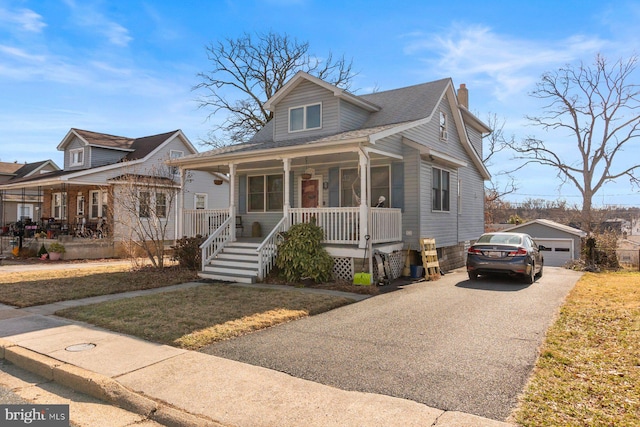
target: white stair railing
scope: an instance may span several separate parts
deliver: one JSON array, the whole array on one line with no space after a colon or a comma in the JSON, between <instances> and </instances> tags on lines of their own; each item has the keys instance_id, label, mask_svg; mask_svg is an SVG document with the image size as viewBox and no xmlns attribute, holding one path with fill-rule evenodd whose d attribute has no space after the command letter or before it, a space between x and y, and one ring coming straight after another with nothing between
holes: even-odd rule
<instances>
[{"instance_id":1,"label":"white stair railing","mask_svg":"<svg viewBox=\"0 0 640 427\"><path fill-rule=\"evenodd\" d=\"M231 228L232 218L228 217L222 224L222 225L213 232L209 236L200 246L201 251L202 271L206 265L221 251L226 243L230 241L231 237Z\"/></svg>"},{"instance_id":2,"label":"white stair railing","mask_svg":"<svg viewBox=\"0 0 640 427\"><path fill-rule=\"evenodd\" d=\"M275 264L277 252L278 237L280 233L287 231L289 227L287 217L283 217L262 242L256 250L258 253L258 279L263 280L269 273Z\"/></svg>"}]
</instances>

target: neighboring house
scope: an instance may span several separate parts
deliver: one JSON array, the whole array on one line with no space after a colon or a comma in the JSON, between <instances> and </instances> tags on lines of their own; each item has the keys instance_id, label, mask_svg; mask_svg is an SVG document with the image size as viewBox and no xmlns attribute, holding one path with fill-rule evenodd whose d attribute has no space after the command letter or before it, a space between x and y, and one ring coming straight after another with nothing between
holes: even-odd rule
<instances>
[{"instance_id":1,"label":"neighboring house","mask_svg":"<svg viewBox=\"0 0 640 427\"><path fill-rule=\"evenodd\" d=\"M581 258L582 240L588 234L581 230L552 221L543 219L537 219L526 223L506 228L501 231L519 232L529 234L538 245L544 246L544 262L546 266L562 266L572 260L577 260Z\"/></svg>"},{"instance_id":2,"label":"neighboring house","mask_svg":"<svg viewBox=\"0 0 640 427\"><path fill-rule=\"evenodd\" d=\"M374 250L390 254L392 269L400 275L406 249L419 250L419 238L435 238L442 269L463 266L466 246L484 230L484 181L491 177L482 162L482 136L491 130L468 110L468 92L463 84L456 95L452 80L448 78L428 83L366 95L355 95L300 71L263 105L275 115L250 141L178 159L175 164L186 170L222 171L230 177L231 205L220 228L210 235L203 252L203 277L248 281L264 278L272 265L279 233L285 231L293 224L314 219L325 231L324 245L335 260L334 274L349 280L359 270L369 242ZM254 257L253 261L236 256L239 237L262 235L249 251ZM384 207L375 207L380 197L385 197ZM243 228L236 230L235 221L241 221ZM238 274L245 267L246 274Z\"/></svg>"},{"instance_id":3,"label":"neighboring house","mask_svg":"<svg viewBox=\"0 0 640 427\"><path fill-rule=\"evenodd\" d=\"M22 188L6 190L1 188L3 184L11 183L24 178L35 177L41 177L48 173L61 170L52 159L38 162L21 164L16 162L14 163L0 162L0 224L5 231L9 224L28 219L32 219L38 216L38 210L42 203L42 194L36 189L22 189Z\"/></svg>"},{"instance_id":4,"label":"neighboring house","mask_svg":"<svg viewBox=\"0 0 640 427\"><path fill-rule=\"evenodd\" d=\"M177 214L183 209L202 210L217 208L228 208L228 177L213 172L195 171L182 177L179 170L168 165L166 161L198 152L181 130L138 138L122 137L72 128L56 148L64 153L64 168L41 175L31 175L14 179L0 185L0 189L5 192L29 192L37 194L41 202L35 209L31 220L52 239L60 235L79 237L81 231L98 231L99 227L110 240L118 242L129 239L132 234L123 220L123 186L134 181L138 186L155 178L153 190L140 190L138 213L140 218L145 218L151 206L161 213L161 221L166 221L166 238L172 242L181 237L179 233L181 216ZM163 206L170 194L176 202L174 206ZM214 179L221 179L221 185L213 185ZM84 238L91 233L83 233Z\"/></svg>"}]
</instances>

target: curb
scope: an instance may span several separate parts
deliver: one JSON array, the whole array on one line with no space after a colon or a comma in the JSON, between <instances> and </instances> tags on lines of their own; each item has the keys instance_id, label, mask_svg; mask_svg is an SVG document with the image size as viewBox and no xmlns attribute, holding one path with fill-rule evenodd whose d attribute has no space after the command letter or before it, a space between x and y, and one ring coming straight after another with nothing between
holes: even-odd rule
<instances>
[{"instance_id":1,"label":"curb","mask_svg":"<svg viewBox=\"0 0 640 427\"><path fill-rule=\"evenodd\" d=\"M146 397L127 388L112 378L83 369L22 347L4 339L0 338L0 357L25 370L78 392L88 395L131 412L136 413L154 421L170 427L230 427L204 417L198 416Z\"/></svg>"}]
</instances>

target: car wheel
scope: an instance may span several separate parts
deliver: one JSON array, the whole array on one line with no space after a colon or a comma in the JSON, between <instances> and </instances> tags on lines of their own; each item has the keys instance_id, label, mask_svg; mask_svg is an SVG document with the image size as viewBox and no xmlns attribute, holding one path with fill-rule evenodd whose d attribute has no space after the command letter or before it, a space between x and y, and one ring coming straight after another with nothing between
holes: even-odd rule
<instances>
[{"instance_id":1,"label":"car wheel","mask_svg":"<svg viewBox=\"0 0 640 427\"><path fill-rule=\"evenodd\" d=\"M540 266L540 270L539 271L536 275L536 278L541 278L543 275L543 269L544 265L543 262Z\"/></svg>"},{"instance_id":2,"label":"car wheel","mask_svg":"<svg viewBox=\"0 0 640 427\"><path fill-rule=\"evenodd\" d=\"M478 273L474 272L468 272L468 273L469 280L476 281L478 277Z\"/></svg>"},{"instance_id":3,"label":"car wheel","mask_svg":"<svg viewBox=\"0 0 640 427\"><path fill-rule=\"evenodd\" d=\"M534 265L532 262L531 267L529 274L526 274L524 278L524 282L527 284L533 284L535 280L535 263Z\"/></svg>"}]
</instances>

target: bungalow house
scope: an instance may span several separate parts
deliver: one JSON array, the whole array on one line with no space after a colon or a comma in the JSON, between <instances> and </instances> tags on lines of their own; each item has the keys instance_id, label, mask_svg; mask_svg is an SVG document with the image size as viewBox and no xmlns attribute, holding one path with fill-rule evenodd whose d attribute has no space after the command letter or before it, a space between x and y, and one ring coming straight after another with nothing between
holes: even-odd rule
<instances>
[{"instance_id":1,"label":"bungalow house","mask_svg":"<svg viewBox=\"0 0 640 427\"><path fill-rule=\"evenodd\" d=\"M195 154L198 152L181 130L137 138L124 137L71 128L56 149L64 152L64 168L12 179L0 184L2 194L33 194L33 209L29 212L23 209L25 219L36 225L38 234L45 233L49 239L61 238L70 244L80 242L97 244L98 236L103 249L85 248L72 255L67 247L67 257L91 258L115 256L119 253L118 244L132 238L134 223L126 220L126 216L133 213L124 209L126 186L130 185L137 189L136 216L144 220L153 208L166 230L164 234L169 243L182 236L177 233L181 226L179 213L182 209L199 210L228 207L228 179L224 176L210 171L197 171L181 176L179 170L165 165L169 159ZM213 185L214 180L221 185Z\"/></svg>"},{"instance_id":2,"label":"bungalow house","mask_svg":"<svg viewBox=\"0 0 640 427\"><path fill-rule=\"evenodd\" d=\"M37 190L20 188L7 190L0 188L0 224L4 233L8 231L8 224L14 223L31 219L37 216L37 210L41 206L42 202L41 196ZM18 163L0 162L0 185L19 180L24 178L41 176L48 173L61 170L53 160L44 160L44 161L29 163Z\"/></svg>"},{"instance_id":3,"label":"bungalow house","mask_svg":"<svg viewBox=\"0 0 640 427\"><path fill-rule=\"evenodd\" d=\"M435 239L441 267L446 269L464 265L466 246L484 231L484 183L490 176L482 161L482 137L491 130L468 110L468 93L464 84L456 92L450 78L398 89L357 96L303 72L298 72L263 106L274 113L274 117L250 141L183 157L172 163L184 170L221 171L230 179L230 205L228 210L216 213L222 220L203 246L203 277L226 280L261 280L270 271L277 248L278 236L292 225L312 219L325 230L324 246L335 259L334 274L348 280L361 268L363 261L376 251L388 254L395 277L400 275L408 249L419 250L421 237ZM413 263L420 263L420 257L414 256ZM255 242L246 242L250 235ZM184 211L185 219L192 213Z\"/></svg>"}]
</instances>

